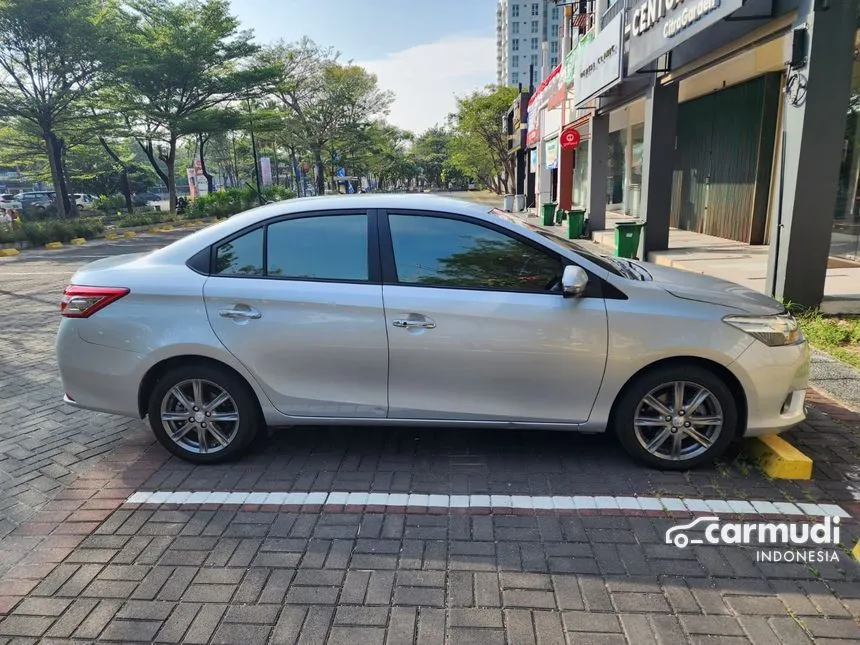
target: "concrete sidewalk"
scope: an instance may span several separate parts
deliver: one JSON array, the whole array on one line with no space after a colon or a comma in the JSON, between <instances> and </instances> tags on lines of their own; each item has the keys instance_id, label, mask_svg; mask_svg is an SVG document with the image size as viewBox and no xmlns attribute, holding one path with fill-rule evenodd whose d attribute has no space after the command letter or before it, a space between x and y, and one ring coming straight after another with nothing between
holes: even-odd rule
<instances>
[{"instance_id":1,"label":"concrete sidewalk","mask_svg":"<svg viewBox=\"0 0 860 645\"><path fill-rule=\"evenodd\" d=\"M768 285L766 280L769 246L752 246L735 241L672 228L669 234L669 249L648 254L648 262L714 276L740 284L761 292L768 292ZM825 284L825 299L821 306L821 312L835 314L860 313L860 264L836 258L831 258ZM604 252L613 253L616 223L635 219L619 213L606 212L606 229L593 232L593 240ZM533 208L522 214L530 223L543 227ZM567 234L563 226L545 227L559 234Z\"/></svg>"}]
</instances>

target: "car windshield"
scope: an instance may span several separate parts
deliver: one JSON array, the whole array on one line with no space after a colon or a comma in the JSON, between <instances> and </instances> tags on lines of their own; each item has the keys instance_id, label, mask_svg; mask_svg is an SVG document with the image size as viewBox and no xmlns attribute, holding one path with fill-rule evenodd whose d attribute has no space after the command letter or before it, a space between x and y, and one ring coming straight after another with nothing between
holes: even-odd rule
<instances>
[{"instance_id":1,"label":"car windshield","mask_svg":"<svg viewBox=\"0 0 860 645\"><path fill-rule=\"evenodd\" d=\"M525 221L495 207L489 212L519 226L529 229L556 243L566 247L596 265L618 276L634 280L651 280L651 275L639 265L622 258L596 253L583 244L567 239Z\"/></svg>"}]
</instances>

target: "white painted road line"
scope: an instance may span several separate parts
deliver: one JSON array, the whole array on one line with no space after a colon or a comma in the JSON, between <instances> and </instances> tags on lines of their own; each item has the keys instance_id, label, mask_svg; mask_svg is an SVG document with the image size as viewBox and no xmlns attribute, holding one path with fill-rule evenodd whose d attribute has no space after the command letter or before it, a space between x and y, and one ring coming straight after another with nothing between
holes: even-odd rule
<instances>
[{"instance_id":1,"label":"white painted road line","mask_svg":"<svg viewBox=\"0 0 860 645\"><path fill-rule=\"evenodd\" d=\"M832 515L847 518L851 515L838 505L782 502L653 497L611 496L452 495L412 493L320 492L154 491L134 493L125 500L129 504L148 504L189 505L211 504L346 507L366 507L425 509L483 509L541 511L596 511L668 513L705 513L729 515L807 516Z\"/></svg>"}]
</instances>

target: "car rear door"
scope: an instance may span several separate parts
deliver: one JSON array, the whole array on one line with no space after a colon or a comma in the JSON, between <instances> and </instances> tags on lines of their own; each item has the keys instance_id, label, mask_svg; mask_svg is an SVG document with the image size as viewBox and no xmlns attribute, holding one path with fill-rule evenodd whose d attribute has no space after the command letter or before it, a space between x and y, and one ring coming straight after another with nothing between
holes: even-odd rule
<instances>
[{"instance_id":1,"label":"car rear door","mask_svg":"<svg viewBox=\"0 0 860 645\"><path fill-rule=\"evenodd\" d=\"M584 298L563 298L559 284L566 260L550 249L483 220L445 213L390 211L379 217L384 286L383 291L389 340L389 418L412 419L506 420L549 423L579 423L588 419L604 373L607 351L607 314L596 278Z\"/></svg>"},{"instance_id":2,"label":"car rear door","mask_svg":"<svg viewBox=\"0 0 860 645\"><path fill-rule=\"evenodd\" d=\"M387 416L387 341L379 271L375 214L362 209L339 212L314 212L288 216L240 233L213 246L211 275L204 286L205 305L211 326L225 347L254 374L274 404L283 413L300 417L371 418Z\"/></svg>"}]
</instances>

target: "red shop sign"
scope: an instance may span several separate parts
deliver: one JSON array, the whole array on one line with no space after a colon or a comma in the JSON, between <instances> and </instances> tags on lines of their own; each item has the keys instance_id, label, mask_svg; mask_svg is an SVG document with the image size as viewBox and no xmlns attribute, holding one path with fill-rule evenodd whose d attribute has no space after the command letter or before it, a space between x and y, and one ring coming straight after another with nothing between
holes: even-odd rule
<instances>
[{"instance_id":1,"label":"red shop sign","mask_svg":"<svg viewBox=\"0 0 860 645\"><path fill-rule=\"evenodd\" d=\"M581 141L581 135L575 128L569 127L563 131L560 138L561 140L561 147L565 149L576 149Z\"/></svg>"}]
</instances>

